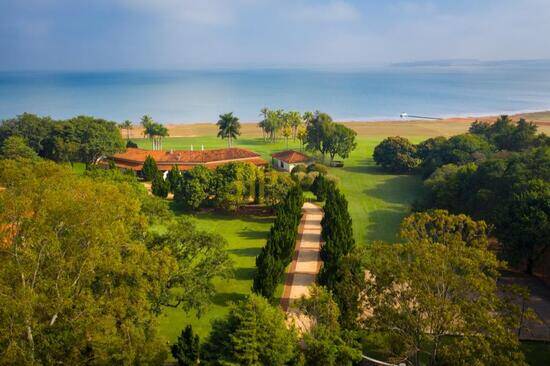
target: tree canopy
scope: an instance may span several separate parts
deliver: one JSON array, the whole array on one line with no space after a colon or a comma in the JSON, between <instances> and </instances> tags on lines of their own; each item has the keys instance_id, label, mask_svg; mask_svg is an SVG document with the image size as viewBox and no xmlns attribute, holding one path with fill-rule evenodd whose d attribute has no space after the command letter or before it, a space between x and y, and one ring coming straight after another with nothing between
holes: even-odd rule
<instances>
[{"instance_id":1,"label":"tree canopy","mask_svg":"<svg viewBox=\"0 0 550 366\"><path fill-rule=\"evenodd\" d=\"M510 308L517 305L500 299L497 293L497 276L501 264L487 248L487 238L472 239L471 235L464 235L463 227L476 228L471 232L478 233L473 236L483 236L483 224L474 222L467 218L458 216L448 216L443 212L434 212L436 217L427 219L426 214L413 216L404 225L406 235L413 228L430 228L430 230L420 230L411 238L404 236L405 243L396 244L375 244L367 257L369 277L364 298L368 313L364 325L367 329L376 330L388 337L395 362L409 361L414 365L420 365L421 355L425 355L429 365L446 364L504 364L525 365L514 328L519 322ZM454 222L447 227L438 225Z\"/></svg>"},{"instance_id":2,"label":"tree canopy","mask_svg":"<svg viewBox=\"0 0 550 366\"><path fill-rule=\"evenodd\" d=\"M375 147L373 157L376 164L381 166L386 169L393 172L402 173L410 172L416 168L419 164L420 160L416 158L416 147L405 138L400 137L389 137L383 140L380 144Z\"/></svg>"}]
</instances>

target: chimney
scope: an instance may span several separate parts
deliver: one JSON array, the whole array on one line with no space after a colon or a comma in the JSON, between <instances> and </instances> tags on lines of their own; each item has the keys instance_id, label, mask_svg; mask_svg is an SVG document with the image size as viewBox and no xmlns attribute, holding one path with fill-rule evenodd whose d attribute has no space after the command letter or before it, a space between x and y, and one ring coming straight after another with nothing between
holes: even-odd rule
<instances>
[{"instance_id":1,"label":"chimney","mask_svg":"<svg viewBox=\"0 0 550 366\"><path fill-rule=\"evenodd\" d=\"M201 151L205 150L204 149L204 145L202 143L201 147Z\"/></svg>"},{"instance_id":2,"label":"chimney","mask_svg":"<svg viewBox=\"0 0 550 366\"><path fill-rule=\"evenodd\" d=\"M191 145L191 151L193 151L193 145Z\"/></svg>"},{"instance_id":3,"label":"chimney","mask_svg":"<svg viewBox=\"0 0 550 366\"><path fill-rule=\"evenodd\" d=\"M172 149L170 149L170 154L173 154L174 152L174 150Z\"/></svg>"}]
</instances>

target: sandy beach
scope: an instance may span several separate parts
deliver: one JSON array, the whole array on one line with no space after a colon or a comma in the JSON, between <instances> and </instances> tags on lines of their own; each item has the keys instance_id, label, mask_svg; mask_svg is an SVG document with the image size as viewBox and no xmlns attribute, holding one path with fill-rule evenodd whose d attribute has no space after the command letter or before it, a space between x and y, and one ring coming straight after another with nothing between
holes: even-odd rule
<instances>
[{"instance_id":1,"label":"sandy beach","mask_svg":"<svg viewBox=\"0 0 550 366\"><path fill-rule=\"evenodd\" d=\"M450 136L466 132L473 121L477 120L494 121L498 116L487 116L485 117L470 117L450 118L439 120L412 120L364 121L348 121L342 123L356 131L359 136L390 136L394 135L407 136L426 136L430 137L439 136ZM198 122L189 124L179 123L166 123L171 137L189 137L211 135L217 134L217 125L213 122ZM511 117L515 120L523 118L533 122L539 126L539 131L550 135L550 111L546 112L538 112L515 115ZM243 121L241 130L242 136L255 137L263 136L257 125L258 121ZM138 138L143 137L141 127L135 127L130 134L131 138ZM126 131L123 131L123 136L126 136Z\"/></svg>"}]
</instances>

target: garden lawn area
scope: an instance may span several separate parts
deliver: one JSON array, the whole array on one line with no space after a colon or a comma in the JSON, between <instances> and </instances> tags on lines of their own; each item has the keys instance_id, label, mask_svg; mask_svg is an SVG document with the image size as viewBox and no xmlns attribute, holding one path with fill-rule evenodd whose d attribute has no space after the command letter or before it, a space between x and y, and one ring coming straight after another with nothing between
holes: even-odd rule
<instances>
[{"instance_id":1,"label":"garden lawn area","mask_svg":"<svg viewBox=\"0 0 550 366\"><path fill-rule=\"evenodd\" d=\"M210 332L212 320L223 316L228 313L230 303L244 299L251 292L253 275L255 270L255 259L266 240L269 229L272 224L274 217L254 216L241 216L237 214L209 213L201 213L191 216L198 229L221 234L228 242L228 251L234 265L234 278L215 280L216 292L213 302L199 318L194 313L188 314L181 309L165 308L160 319L160 326L161 334L171 342L175 341L177 337L186 325L191 324L194 330L203 338Z\"/></svg>"},{"instance_id":2,"label":"garden lawn area","mask_svg":"<svg viewBox=\"0 0 550 366\"><path fill-rule=\"evenodd\" d=\"M413 176L387 174L378 169L371 158L374 147L385 137L357 137L358 146L342 168L331 168L330 173L340 178L340 187L347 197L354 227L354 234L359 245L365 245L375 240L394 241L400 221L409 211L410 205L421 193L421 179ZM225 237L229 244L228 249L235 266L235 276L231 279L216 279L216 294L211 305L199 318L194 314L187 314L180 309L166 308L160 324L161 332L170 342L174 341L186 325L191 324L200 337L205 337L211 329L211 321L224 316L229 310L230 303L240 300L251 293L252 281L255 269L255 258L265 243L273 218L244 216L231 214L211 213L200 213L192 216L198 228L218 233ZM203 144L205 149L222 148L227 146L226 141L213 136L165 138L162 149L189 149L200 150ZM256 152L271 163L270 154L287 149L286 142L282 139L274 143L266 142L260 137L240 137L233 146L246 148ZM137 139L138 147L151 149L150 140ZM299 142L289 141L289 148L300 150ZM276 293L280 296L282 292L282 284ZM420 137L412 140L416 142L424 139Z\"/></svg>"},{"instance_id":3,"label":"garden lawn area","mask_svg":"<svg viewBox=\"0 0 550 366\"><path fill-rule=\"evenodd\" d=\"M422 189L422 182L419 176L387 174L377 167L372 159L372 154L375 147L386 136L357 136L358 147L345 162L344 168L331 168L330 173L340 178L340 187L346 196L349 203L349 210L353 220L354 235L358 244L362 245L376 240L395 241L398 226L402 219L409 211L411 203L421 195ZM164 150L175 149L190 149L192 144L195 150L199 150L203 144L205 149L222 148L227 146L226 141L212 136L199 136L195 137L178 137L165 139L163 146ZM267 161L271 162L270 154L287 149L284 139L274 143L266 142L261 138L254 138L242 137L234 142L234 146L246 148L258 153ZM142 148L151 148L150 140L143 139L137 139L138 146ZM289 148L300 150L300 144L289 139ZM426 137L419 136L410 138L413 143L421 142Z\"/></svg>"}]
</instances>

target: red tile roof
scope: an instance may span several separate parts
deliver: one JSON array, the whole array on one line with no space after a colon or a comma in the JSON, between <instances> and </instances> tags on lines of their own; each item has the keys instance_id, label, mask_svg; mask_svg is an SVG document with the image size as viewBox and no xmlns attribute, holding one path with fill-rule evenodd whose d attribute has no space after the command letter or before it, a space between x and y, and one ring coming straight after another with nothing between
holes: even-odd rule
<instances>
[{"instance_id":1,"label":"red tile roof","mask_svg":"<svg viewBox=\"0 0 550 366\"><path fill-rule=\"evenodd\" d=\"M129 148L124 152L113 155L111 158L119 168L129 169L133 170L140 171L145 160L149 155L154 158L160 170L169 170L173 165L177 165L181 170L186 170L198 165L204 165L211 168L230 162L239 161L252 163L256 165L267 165L267 162L260 157L260 155L249 150L240 148L232 148L194 151L188 150L164 151L156 151L133 148Z\"/></svg>"},{"instance_id":2,"label":"red tile roof","mask_svg":"<svg viewBox=\"0 0 550 366\"><path fill-rule=\"evenodd\" d=\"M288 150L277 153L271 155L272 157L287 163L305 163L311 161L311 158L303 153L292 150Z\"/></svg>"}]
</instances>

